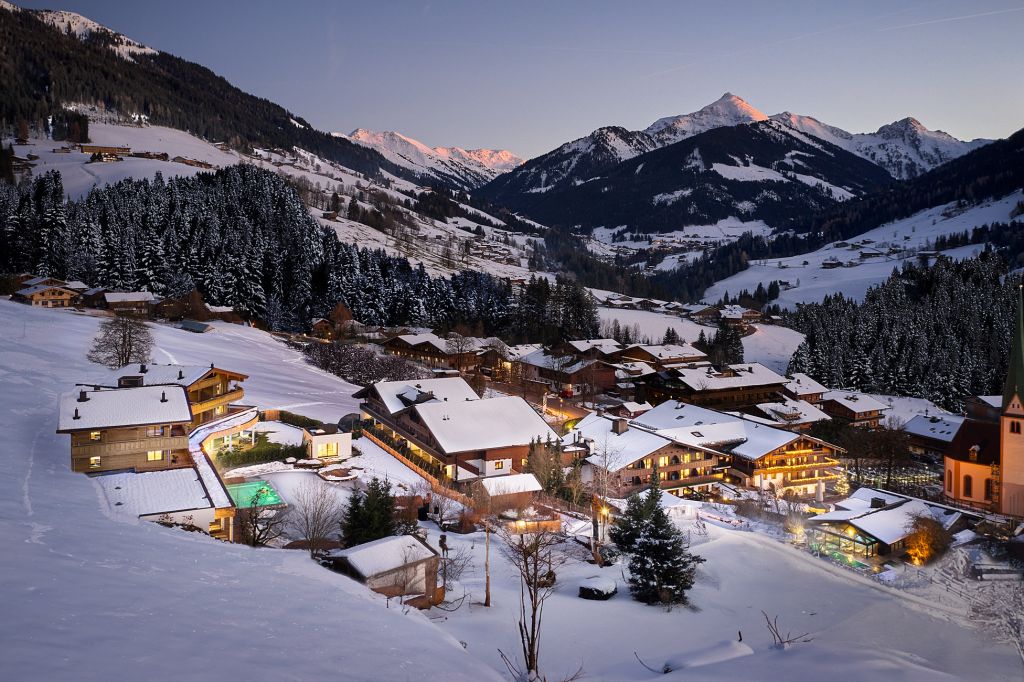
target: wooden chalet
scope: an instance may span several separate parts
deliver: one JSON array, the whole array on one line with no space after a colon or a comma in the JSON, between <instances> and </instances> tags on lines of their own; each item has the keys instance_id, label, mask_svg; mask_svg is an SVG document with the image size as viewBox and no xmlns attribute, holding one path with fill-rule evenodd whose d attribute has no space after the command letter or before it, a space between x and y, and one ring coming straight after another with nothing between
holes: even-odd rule
<instances>
[{"instance_id":1,"label":"wooden chalet","mask_svg":"<svg viewBox=\"0 0 1024 682\"><path fill-rule=\"evenodd\" d=\"M741 363L716 368L710 365L695 367L678 367L636 379L637 398L656 404L668 400L676 400L722 410L740 410L776 400L780 397L788 379L758 363Z\"/></svg>"},{"instance_id":2,"label":"wooden chalet","mask_svg":"<svg viewBox=\"0 0 1024 682\"><path fill-rule=\"evenodd\" d=\"M870 428L875 428L879 426L884 418L884 412L891 409L889 405L866 394L848 391L834 390L823 394L820 406L822 410L832 418L846 422L854 426L860 426Z\"/></svg>"},{"instance_id":3,"label":"wooden chalet","mask_svg":"<svg viewBox=\"0 0 1024 682\"><path fill-rule=\"evenodd\" d=\"M41 283L27 286L15 292L12 296L12 300L34 306L52 308L65 308L77 305L81 302L81 294L61 284L49 284Z\"/></svg>"},{"instance_id":4,"label":"wooden chalet","mask_svg":"<svg viewBox=\"0 0 1024 682\"><path fill-rule=\"evenodd\" d=\"M105 292L103 296L104 302L104 307L112 311L116 314L137 317L151 317L152 309L156 299L152 293L145 291L139 292Z\"/></svg>"}]
</instances>

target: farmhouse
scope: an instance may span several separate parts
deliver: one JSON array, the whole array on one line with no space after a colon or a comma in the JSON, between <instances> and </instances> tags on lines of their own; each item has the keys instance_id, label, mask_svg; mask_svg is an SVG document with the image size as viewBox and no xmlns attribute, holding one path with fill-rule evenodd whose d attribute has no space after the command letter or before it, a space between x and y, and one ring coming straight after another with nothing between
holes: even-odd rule
<instances>
[{"instance_id":1,"label":"farmhouse","mask_svg":"<svg viewBox=\"0 0 1024 682\"><path fill-rule=\"evenodd\" d=\"M34 306L54 308L64 308L76 305L82 300L78 292L63 285L63 283L59 285L51 284L38 284L27 286L15 292L12 296L13 300Z\"/></svg>"},{"instance_id":2,"label":"farmhouse","mask_svg":"<svg viewBox=\"0 0 1024 682\"><path fill-rule=\"evenodd\" d=\"M410 455L442 470L446 477L458 481L519 472L525 466L531 441L556 441L558 437L524 399L510 396L480 399L468 384L458 376L423 380L382 382L363 388L353 395L363 400L360 406L364 418L372 423L363 431L384 448L400 456Z\"/></svg>"},{"instance_id":3,"label":"farmhouse","mask_svg":"<svg viewBox=\"0 0 1024 682\"><path fill-rule=\"evenodd\" d=\"M118 314L141 317L149 317L152 313L152 308L157 299L151 292L141 291L143 292L104 292L104 306Z\"/></svg>"}]
</instances>

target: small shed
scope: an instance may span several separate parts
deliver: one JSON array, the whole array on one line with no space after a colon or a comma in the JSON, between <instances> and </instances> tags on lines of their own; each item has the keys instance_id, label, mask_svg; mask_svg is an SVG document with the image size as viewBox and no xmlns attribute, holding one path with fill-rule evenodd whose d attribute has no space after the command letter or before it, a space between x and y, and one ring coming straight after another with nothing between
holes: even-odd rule
<instances>
[{"instance_id":1,"label":"small shed","mask_svg":"<svg viewBox=\"0 0 1024 682\"><path fill-rule=\"evenodd\" d=\"M182 320L179 325L179 328L188 331L195 333L204 333L213 331L213 326L206 323L193 320Z\"/></svg>"},{"instance_id":2,"label":"small shed","mask_svg":"<svg viewBox=\"0 0 1024 682\"><path fill-rule=\"evenodd\" d=\"M352 434L348 432L340 432L337 426L326 426L328 427L303 430L303 443L306 449L307 457L313 459L332 457L338 457L342 459L346 459L352 456Z\"/></svg>"},{"instance_id":3,"label":"small shed","mask_svg":"<svg viewBox=\"0 0 1024 682\"><path fill-rule=\"evenodd\" d=\"M412 534L384 538L345 549L335 550L328 553L326 558L332 563L333 567L365 585L372 590L389 597L424 596L427 602L433 601L437 588L436 579L440 559L438 552L425 542Z\"/></svg>"},{"instance_id":4,"label":"small shed","mask_svg":"<svg viewBox=\"0 0 1024 682\"><path fill-rule=\"evenodd\" d=\"M532 472L489 477L481 480L480 484L483 494L488 501L492 511L523 508L531 504L537 492L542 491L542 486Z\"/></svg>"}]
</instances>

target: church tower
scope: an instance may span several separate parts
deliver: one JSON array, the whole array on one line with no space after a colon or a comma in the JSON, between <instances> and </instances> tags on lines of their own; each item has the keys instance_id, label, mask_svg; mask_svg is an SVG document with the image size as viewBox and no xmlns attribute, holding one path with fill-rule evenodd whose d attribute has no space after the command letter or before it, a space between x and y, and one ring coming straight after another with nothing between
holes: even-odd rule
<instances>
[{"instance_id":1,"label":"church tower","mask_svg":"<svg viewBox=\"0 0 1024 682\"><path fill-rule=\"evenodd\" d=\"M1006 381L1004 385L1000 423L1000 461L996 477L995 491L998 496L993 505L994 509L1009 515L1024 516L1024 420L1024 336L1024 287L1018 286L1018 307L1014 328L1014 336Z\"/></svg>"}]
</instances>

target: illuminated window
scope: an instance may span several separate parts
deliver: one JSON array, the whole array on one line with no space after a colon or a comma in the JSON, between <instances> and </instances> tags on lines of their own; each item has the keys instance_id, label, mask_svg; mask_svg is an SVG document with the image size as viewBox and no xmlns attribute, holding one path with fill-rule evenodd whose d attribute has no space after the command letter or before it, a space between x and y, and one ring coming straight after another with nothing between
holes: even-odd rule
<instances>
[{"instance_id":1,"label":"illuminated window","mask_svg":"<svg viewBox=\"0 0 1024 682\"><path fill-rule=\"evenodd\" d=\"M331 442L329 443L323 443L319 445L317 453L318 457L325 457L336 456L338 453L338 442Z\"/></svg>"},{"instance_id":2,"label":"illuminated window","mask_svg":"<svg viewBox=\"0 0 1024 682\"><path fill-rule=\"evenodd\" d=\"M156 461L162 461L164 457L164 451L160 450L152 450L147 452L147 461L153 462Z\"/></svg>"},{"instance_id":3,"label":"illuminated window","mask_svg":"<svg viewBox=\"0 0 1024 682\"><path fill-rule=\"evenodd\" d=\"M89 458L89 468L99 468L101 465L101 456L94 456Z\"/></svg>"},{"instance_id":4,"label":"illuminated window","mask_svg":"<svg viewBox=\"0 0 1024 682\"><path fill-rule=\"evenodd\" d=\"M102 431L91 431L88 438L92 441L100 441L102 437Z\"/></svg>"},{"instance_id":5,"label":"illuminated window","mask_svg":"<svg viewBox=\"0 0 1024 682\"><path fill-rule=\"evenodd\" d=\"M660 467L664 467L668 465L669 459L667 456L660 456L658 459L658 466Z\"/></svg>"},{"instance_id":6,"label":"illuminated window","mask_svg":"<svg viewBox=\"0 0 1024 682\"><path fill-rule=\"evenodd\" d=\"M504 467L504 462L500 460L494 463L494 467L496 470L499 469L503 469Z\"/></svg>"}]
</instances>

